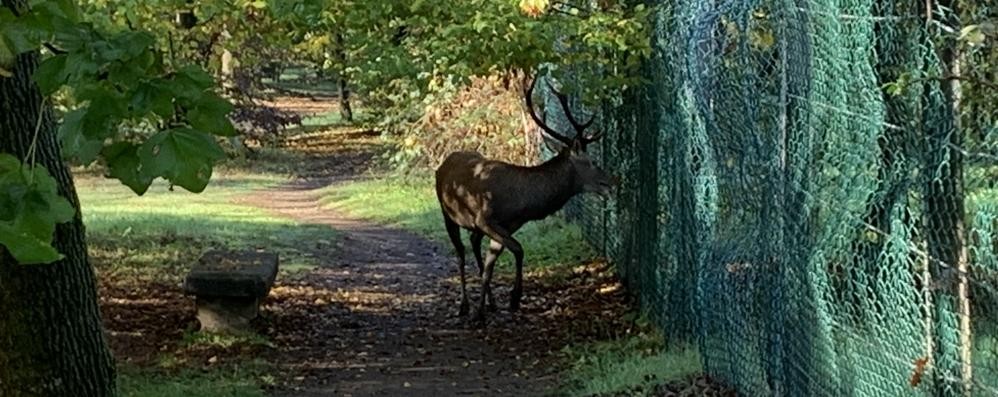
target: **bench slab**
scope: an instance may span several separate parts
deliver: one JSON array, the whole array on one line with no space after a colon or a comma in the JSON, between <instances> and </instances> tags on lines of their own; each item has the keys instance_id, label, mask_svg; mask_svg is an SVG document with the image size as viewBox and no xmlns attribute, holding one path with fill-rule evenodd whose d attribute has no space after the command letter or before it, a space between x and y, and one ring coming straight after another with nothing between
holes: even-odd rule
<instances>
[{"instance_id":1,"label":"bench slab","mask_svg":"<svg viewBox=\"0 0 998 397\"><path fill-rule=\"evenodd\" d=\"M239 251L213 250L205 253L187 275L184 284L185 292L192 295L200 296L261 298L267 295L275 280L279 264L278 256L272 253L251 251Z\"/></svg>"},{"instance_id":2,"label":"bench slab","mask_svg":"<svg viewBox=\"0 0 998 397\"><path fill-rule=\"evenodd\" d=\"M278 255L272 253L253 251L214 250L205 253L193 267L184 280L183 288L186 294L196 296L197 315L202 330L213 331L222 331L246 328L251 320L258 316L259 303L269 292L275 281L279 263Z\"/></svg>"}]
</instances>

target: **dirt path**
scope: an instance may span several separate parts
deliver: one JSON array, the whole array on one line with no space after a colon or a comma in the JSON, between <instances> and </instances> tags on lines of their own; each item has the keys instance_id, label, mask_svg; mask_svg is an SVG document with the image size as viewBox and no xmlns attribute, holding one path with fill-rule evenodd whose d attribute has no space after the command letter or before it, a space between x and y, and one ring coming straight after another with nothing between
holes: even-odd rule
<instances>
[{"instance_id":1,"label":"dirt path","mask_svg":"<svg viewBox=\"0 0 998 397\"><path fill-rule=\"evenodd\" d=\"M489 395L542 395L551 378L529 378L523 371L527 365L516 359L516 354L490 342L482 332L466 327L464 321L453 316L452 285L446 281L455 269L442 247L407 232L359 221L319 207L315 189L324 186L323 181L312 180L285 185L250 197L247 202L305 223L328 225L343 233L339 244L319 253L322 267L299 280L282 284L274 290L275 301L265 306L265 313L272 317L271 336L278 345L277 365L289 374L297 374L287 388L274 392L281 396L426 396ZM282 300L302 298L314 300L312 305L282 305ZM293 313L279 311L290 306L306 309ZM298 335L312 336L297 340Z\"/></svg>"},{"instance_id":2,"label":"dirt path","mask_svg":"<svg viewBox=\"0 0 998 397\"><path fill-rule=\"evenodd\" d=\"M456 314L459 289L456 281L457 269L450 249L408 232L362 221L319 206L320 188L354 178L376 151L365 134L345 130L326 135L318 134L296 140L293 145L308 152L312 173L276 188L257 192L238 201L308 224L326 225L340 232L337 241L302 241L301 249L318 260L320 267L296 279L279 280L263 307L263 321L257 327L277 345L269 360L278 366L274 396L483 396L500 395L541 396L555 383L545 336L538 335L528 344L521 334L542 321L536 314L544 306L526 296L523 313L511 314L502 309L493 315L489 329L481 331ZM495 293L500 305L505 302L509 288L500 280Z\"/></svg>"},{"instance_id":3,"label":"dirt path","mask_svg":"<svg viewBox=\"0 0 998 397\"><path fill-rule=\"evenodd\" d=\"M246 202L305 223L329 225L342 233L337 246L316 253L323 266L298 281L281 285L275 291L276 302L266 308L273 317L272 336L278 345L277 364L289 373L298 375L289 390L278 391L275 395L300 396L383 396L542 395L551 378L531 378L524 371L528 365L516 359L516 352L489 340L483 332L467 327L462 319L454 317L453 285L446 281L456 268L444 248L406 232L352 219L319 207L315 188L323 187L322 181L313 181L290 184L255 195ZM292 299L300 295L315 296L314 306L281 305L281 300ZM317 312L286 313L279 309L288 307L315 308ZM302 327L313 337L300 340L288 340L289 336L302 335Z\"/></svg>"}]
</instances>

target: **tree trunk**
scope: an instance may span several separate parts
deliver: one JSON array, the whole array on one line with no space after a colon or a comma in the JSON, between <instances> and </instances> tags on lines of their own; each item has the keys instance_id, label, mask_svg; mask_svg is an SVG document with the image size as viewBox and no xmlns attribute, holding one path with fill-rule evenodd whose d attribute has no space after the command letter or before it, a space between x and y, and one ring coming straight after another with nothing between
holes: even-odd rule
<instances>
[{"instance_id":1,"label":"tree trunk","mask_svg":"<svg viewBox=\"0 0 998 397\"><path fill-rule=\"evenodd\" d=\"M349 97L349 93L348 81L346 75L346 55L345 42L341 33L336 33L336 54L339 65L339 70L337 71L338 91L341 107L340 112L343 120L349 122L353 122L353 115Z\"/></svg>"},{"instance_id":2,"label":"tree trunk","mask_svg":"<svg viewBox=\"0 0 998 397\"><path fill-rule=\"evenodd\" d=\"M89 263L78 200L69 170L61 159L51 108L43 105L40 92L30 79L38 64L38 53L31 53L17 57L11 78L0 77L0 151L23 158L31 144L40 113L44 112L40 126L36 152L37 163L46 167L59 184L59 193L68 199L77 210L77 215L72 222L58 225L53 246L67 258L54 264L28 266L20 265L0 246L0 396L9 397L32 396L115 396L115 372L113 359L107 347L102 328L97 299L95 278ZM11 7L15 0L3 0L3 6Z\"/></svg>"},{"instance_id":3,"label":"tree trunk","mask_svg":"<svg viewBox=\"0 0 998 397\"><path fill-rule=\"evenodd\" d=\"M942 103L930 127L929 138L932 155L936 156L929 165L930 170L939 170L939 174L928 174L939 179L930 181L927 190L927 241L932 281L936 291L934 304L936 325L934 345L936 350L935 365L939 373L947 375L948 379L938 379L939 388L936 394L940 396L970 395L972 383L971 331L968 289L968 256L965 238L962 133L959 122L960 88L958 79L941 81ZM959 75L959 53L955 39L946 39L938 51L943 73ZM957 4L955 0L939 0L939 5L951 12L951 20L946 21L948 25L959 27Z\"/></svg>"},{"instance_id":4,"label":"tree trunk","mask_svg":"<svg viewBox=\"0 0 998 397\"><path fill-rule=\"evenodd\" d=\"M354 121L349 97L349 91L347 81L343 74L340 74L338 78L339 92L341 118L345 121L350 122Z\"/></svg>"}]
</instances>

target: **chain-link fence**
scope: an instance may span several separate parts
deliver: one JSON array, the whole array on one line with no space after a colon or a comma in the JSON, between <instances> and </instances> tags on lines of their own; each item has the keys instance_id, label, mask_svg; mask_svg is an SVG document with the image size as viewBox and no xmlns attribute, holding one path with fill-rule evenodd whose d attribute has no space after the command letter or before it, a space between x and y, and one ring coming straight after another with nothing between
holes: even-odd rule
<instances>
[{"instance_id":1,"label":"chain-link fence","mask_svg":"<svg viewBox=\"0 0 998 397\"><path fill-rule=\"evenodd\" d=\"M651 84L628 91L599 113L607 136L591 150L607 167L625 179L615 199L584 198L573 202L566 213L582 225L588 239L610 257L645 309L659 322L673 343L699 346L707 372L738 387L744 395L820 396L998 395L998 188L998 148L982 126L957 125L949 82L930 77L946 75L943 34L948 11L931 1L893 0L683 0L663 2L656 26L656 57L642 71Z\"/></svg>"}]
</instances>

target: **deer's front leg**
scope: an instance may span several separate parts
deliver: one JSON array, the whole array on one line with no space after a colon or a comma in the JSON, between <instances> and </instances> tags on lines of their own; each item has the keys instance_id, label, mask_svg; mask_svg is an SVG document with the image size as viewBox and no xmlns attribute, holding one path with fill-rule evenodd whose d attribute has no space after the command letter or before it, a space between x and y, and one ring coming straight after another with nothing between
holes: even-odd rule
<instances>
[{"instance_id":1,"label":"deer's front leg","mask_svg":"<svg viewBox=\"0 0 998 397\"><path fill-rule=\"evenodd\" d=\"M519 310L520 303L522 295L522 284L523 260L524 254L522 248L519 244L515 244L515 248L511 245L510 250L515 255L515 276L514 285L511 291L510 298L510 311L515 312Z\"/></svg>"}]
</instances>

